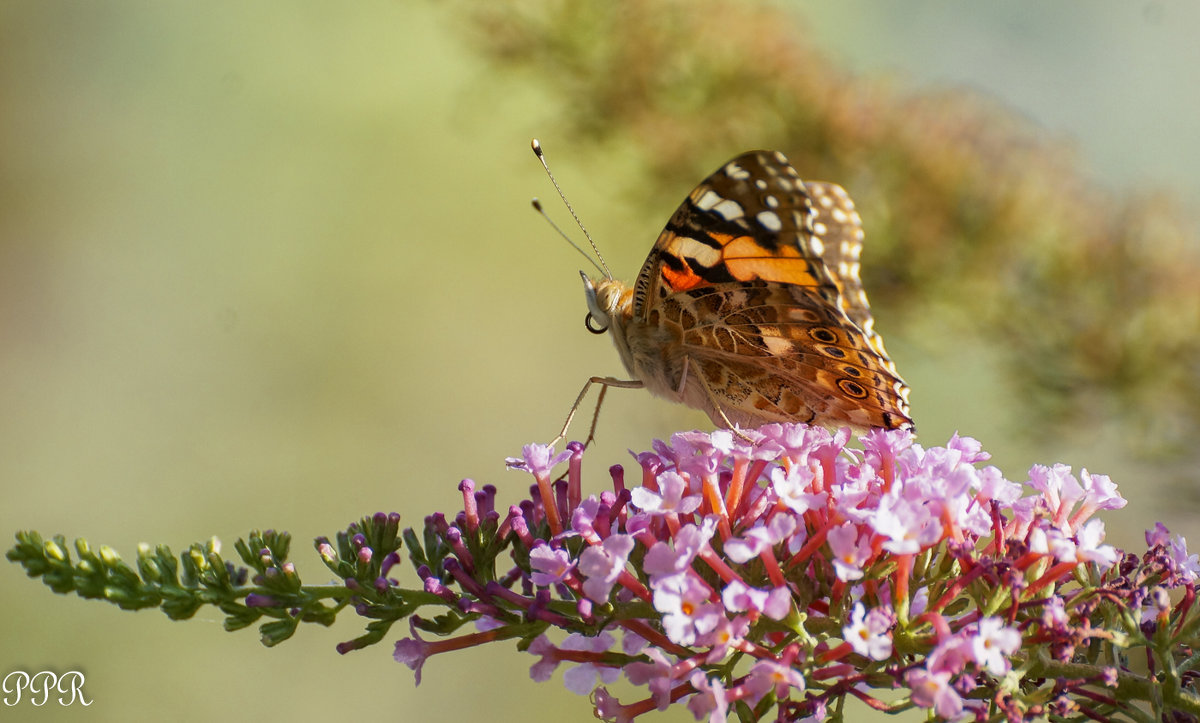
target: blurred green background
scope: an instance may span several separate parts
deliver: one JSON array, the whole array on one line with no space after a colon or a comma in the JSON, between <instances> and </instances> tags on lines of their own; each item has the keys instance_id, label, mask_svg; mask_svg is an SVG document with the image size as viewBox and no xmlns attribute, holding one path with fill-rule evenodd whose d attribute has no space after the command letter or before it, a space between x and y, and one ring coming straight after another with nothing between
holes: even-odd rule
<instances>
[{"instance_id":1,"label":"blurred green background","mask_svg":"<svg viewBox=\"0 0 1200 723\"><path fill-rule=\"evenodd\" d=\"M215 534L227 544L256 526L290 530L302 577L315 584L323 571L308 542L374 510L399 511L411 526L432 510L456 510L461 477L499 485L503 504L519 499L530 479L502 467L523 443L551 439L587 375L623 373L610 342L584 332L578 257L527 208L540 195L556 219L566 219L527 144L535 135L614 272L631 280L666 218L700 176L739 151L775 144L776 138L733 128L679 184L644 192L644 132L591 128L573 119L560 81L571 71L561 61L515 66L488 44L508 6L465 3L75 3L8 0L0 8L0 532L31 528L111 545L130 559L141 540L180 548ZM795 20L791 28L846 77L880 78L900 90L970 88L1074 150L1072 173L1119 199L1157 187L1170 192L1180 217L1193 218L1200 198L1198 6L1169 3L882 4L859 1L778 6ZM306 629L276 650L263 649L252 632L225 634L212 610L186 625L53 594L8 564L0 568L0 672L82 669L91 708L14 708L22 719L128 720L150 712L177 720L372 716L421 721L436 711L464 720L573 720L590 718L590 706L555 684L537 686L528 680L529 659L505 645L430 659L419 689L385 644L342 657L333 648L360 630L349 617L333 629ZM1123 443L1122 429L1093 424L1084 435L1027 434L1027 402L996 372L999 350L962 343L953 325L902 317L872 293L873 210L867 206L865 275L889 349L909 383L923 443L941 444L956 430L980 439L1010 479L1023 480L1029 464L1061 462L1112 475L1132 503L1109 536L1132 548L1155 518L1185 533L1195 529L1195 506L1179 493L1177 467L1147 460ZM604 486L604 469L673 430L708 425L705 417L640 393L613 390L587 463L592 491ZM582 27L566 52L582 58L611 40ZM1195 361L1162 356L1162 369L1195 369ZM524 1L510 11L536 15L543 4ZM1196 324L1196 309L1181 308L1178 324ZM675 47L681 59L710 48Z\"/></svg>"}]
</instances>

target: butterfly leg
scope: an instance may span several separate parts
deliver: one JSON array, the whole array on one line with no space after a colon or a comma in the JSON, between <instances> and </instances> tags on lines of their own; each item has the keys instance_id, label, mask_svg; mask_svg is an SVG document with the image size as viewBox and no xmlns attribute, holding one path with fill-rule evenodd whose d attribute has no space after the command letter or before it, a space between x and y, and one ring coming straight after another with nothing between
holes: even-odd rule
<instances>
[{"instance_id":1,"label":"butterfly leg","mask_svg":"<svg viewBox=\"0 0 1200 723\"><path fill-rule=\"evenodd\" d=\"M641 380L623 380L612 377L591 377L581 390L572 406L565 422L559 434L549 444L552 448L565 439L568 430L584 398L593 384L601 384L601 389L588 436L584 444L585 449L593 441L601 407L604 397L609 387L636 389L645 386Z\"/></svg>"}]
</instances>

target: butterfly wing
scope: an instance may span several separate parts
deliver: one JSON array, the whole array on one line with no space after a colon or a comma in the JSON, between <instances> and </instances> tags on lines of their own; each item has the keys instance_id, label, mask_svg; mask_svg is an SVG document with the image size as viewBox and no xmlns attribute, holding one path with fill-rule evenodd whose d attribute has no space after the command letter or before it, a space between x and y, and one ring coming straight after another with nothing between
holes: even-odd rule
<instances>
[{"instance_id":1,"label":"butterfly wing","mask_svg":"<svg viewBox=\"0 0 1200 723\"><path fill-rule=\"evenodd\" d=\"M693 190L673 215L652 250L635 284L630 334L636 347L638 330L654 337L645 347L661 346L670 358L650 368L675 375L660 386L678 384L683 401L706 410L719 423L721 415L744 426L780 420L892 428L911 426L905 387L873 327L873 322L857 270L862 241L861 223L846 192L834 184L804 183L782 154L755 150L732 159ZM706 391L686 390L688 374L703 380Z\"/></svg>"},{"instance_id":2,"label":"butterfly wing","mask_svg":"<svg viewBox=\"0 0 1200 723\"><path fill-rule=\"evenodd\" d=\"M780 281L814 288L829 303L838 304L839 286L822 258L823 246L811 231L816 212L804 183L780 152L752 151L734 158L698 185L672 215L641 269L634 288L633 306L635 318L646 321L654 304L664 296L714 284L762 279Z\"/></svg>"},{"instance_id":3,"label":"butterfly wing","mask_svg":"<svg viewBox=\"0 0 1200 723\"><path fill-rule=\"evenodd\" d=\"M898 428L911 426L906 398L907 388L885 356L881 357L869 338L837 307L829 304L810 287L776 282L752 281L693 289L663 304L659 319L677 325L681 334L680 353L689 360L689 373L702 376L705 386L713 392L727 419L750 427L770 421L798 421L868 427Z\"/></svg>"}]
</instances>

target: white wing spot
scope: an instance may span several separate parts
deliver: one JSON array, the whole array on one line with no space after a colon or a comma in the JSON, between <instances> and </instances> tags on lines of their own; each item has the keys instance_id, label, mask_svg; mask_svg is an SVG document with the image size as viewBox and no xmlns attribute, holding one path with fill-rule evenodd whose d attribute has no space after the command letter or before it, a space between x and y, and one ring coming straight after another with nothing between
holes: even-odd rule
<instances>
[{"instance_id":1,"label":"white wing spot","mask_svg":"<svg viewBox=\"0 0 1200 723\"><path fill-rule=\"evenodd\" d=\"M828 209L833 207L834 205L833 199L826 195L821 195L817 200L820 205L824 208Z\"/></svg>"},{"instance_id":2,"label":"white wing spot","mask_svg":"<svg viewBox=\"0 0 1200 723\"><path fill-rule=\"evenodd\" d=\"M834 208L832 211L832 215L833 219L839 223L843 224L847 222L848 218L847 214L840 208Z\"/></svg>"},{"instance_id":3,"label":"white wing spot","mask_svg":"<svg viewBox=\"0 0 1200 723\"><path fill-rule=\"evenodd\" d=\"M775 179L779 187L786 191L791 191L795 190L795 186L792 181L786 178L780 178Z\"/></svg>"},{"instance_id":4,"label":"white wing spot","mask_svg":"<svg viewBox=\"0 0 1200 723\"><path fill-rule=\"evenodd\" d=\"M762 340L770 353L781 356L793 353L793 345L791 341L777 336L769 336L763 335Z\"/></svg>"},{"instance_id":5,"label":"white wing spot","mask_svg":"<svg viewBox=\"0 0 1200 723\"><path fill-rule=\"evenodd\" d=\"M815 234L820 235L824 235L828 233L827 225L821 222L817 222L813 224L813 230Z\"/></svg>"},{"instance_id":6,"label":"white wing spot","mask_svg":"<svg viewBox=\"0 0 1200 723\"><path fill-rule=\"evenodd\" d=\"M815 322L819 320L818 316L813 310L792 306L785 306L785 314L787 318L796 321L800 321Z\"/></svg>"},{"instance_id":7,"label":"white wing spot","mask_svg":"<svg viewBox=\"0 0 1200 723\"><path fill-rule=\"evenodd\" d=\"M686 236L676 236L667 249L677 256L687 258L695 261L706 268L710 268L721 261L721 254L719 250L713 248L709 245Z\"/></svg>"},{"instance_id":8,"label":"white wing spot","mask_svg":"<svg viewBox=\"0 0 1200 723\"><path fill-rule=\"evenodd\" d=\"M751 174L736 163L728 163L724 169L724 173L731 178L738 180L745 180L750 178Z\"/></svg>"},{"instance_id":9,"label":"white wing spot","mask_svg":"<svg viewBox=\"0 0 1200 723\"><path fill-rule=\"evenodd\" d=\"M755 179L755 187L760 190L766 190L768 186L767 182L761 178L759 179Z\"/></svg>"},{"instance_id":10,"label":"white wing spot","mask_svg":"<svg viewBox=\"0 0 1200 723\"><path fill-rule=\"evenodd\" d=\"M700 197L694 201L695 205L701 210L707 211L713 209L719 202L723 200L719 194L708 188Z\"/></svg>"},{"instance_id":11,"label":"white wing spot","mask_svg":"<svg viewBox=\"0 0 1200 723\"><path fill-rule=\"evenodd\" d=\"M781 230L782 224L778 215L771 211L763 211L757 214L756 218L759 224L765 228L773 232L777 232Z\"/></svg>"},{"instance_id":12,"label":"white wing spot","mask_svg":"<svg viewBox=\"0 0 1200 723\"><path fill-rule=\"evenodd\" d=\"M731 221L744 217L744 210L741 205L729 199L723 199L714 206L713 210L725 219Z\"/></svg>"},{"instance_id":13,"label":"white wing spot","mask_svg":"<svg viewBox=\"0 0 1200 723\"><path fill-rule=\"evenodd\" d=\"M772 195L767 195L764 199L766 206L771 209L777 208L779 205L778 199Z\"/></svg>"},{"instance_id":14,"label":"white wing spot","mask_svg":"<svg viewBox=\"0 0 1200 723\"><path fill-rule=\"evenodd\" d=\"M814 255L819 256L824 253L824 243L819 237L812 237L809 242L809 247Z\"/></svg>"}]
</instances>

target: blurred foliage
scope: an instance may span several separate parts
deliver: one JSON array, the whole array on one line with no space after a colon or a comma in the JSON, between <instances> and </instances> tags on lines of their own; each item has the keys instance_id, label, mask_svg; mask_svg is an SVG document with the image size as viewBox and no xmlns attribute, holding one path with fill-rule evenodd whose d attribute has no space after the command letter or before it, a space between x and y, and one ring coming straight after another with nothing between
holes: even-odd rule
<instances>
[{"instance_id":1,"label":"blurred foliage","mask_svg":"<svg viewBox=\"0 0 1200 723\"><path fill-rule=\"evenodd\" d=\"M399 513L378 513L361 519L335 536L337 547L326 537L314 541L325 566L341 581L305 586L289 557L291 534L273 530L255 531L237 540L234 547L245 568L222 558L220 541L214 537L206 543L194 543L178 557L165 545L139 544L136 569L123 561L114 549L104 544L94 549L84 538L75 539L73 560L65 537L59 534L48 540L34 530L16 532L17 543L5 553L6 559L22 566L29 578L39 578L56 593L107 601L123 609L133 611L157 607L172 620L191 620L204 606L213 605L225 614L224 628L231 632L245 629L266 617L259 629L261 643L270 648L292 638L301 622L331 626L340 612L348 606L370 621L363 636L338 644L337 651L342 654L380 642L396 620L404 619L422 604L445 603L436 596L419 590L403 591L384 576L400 559Z\"/></svg>"},{"instance_id":2,"label":"blurred foliage","mask_svg":"<svg viewBox=\"0 0 1200 723\"><path fill-rule=\"evenodd\" d=\"M840 71L809 42L803 16L778 3L724 3L719 0L637 0L615 3L570 0L528 0L500 5L463 3L474 21L465 26L482 53L503 67L532 72L560 104L562 130L592 141L600 150L629 145L642 165L641 184L627 190L657 214L729 155L757 146L783 150L804 177L840 182L856 198L868 235L863 275L874 306L913 329L942 329L965 345L992 344L1005 351L1007 369L1025 405L1028 433L1064 432L1072 423L1089 436L1096 420L1112 420L1133 431L1131 448L1166 458L1181 454L1200 427L1200 254L1193 230L1167 195L1147 191L1116 195L1088 186L1067 144L996 102L966 91L911 92L881 79L854 77Z\"/></svg>"}]
</instances>

